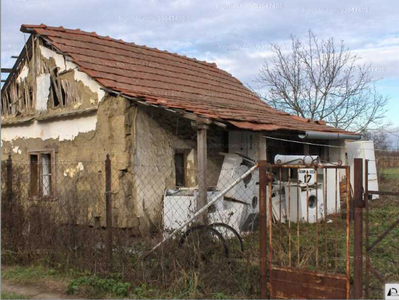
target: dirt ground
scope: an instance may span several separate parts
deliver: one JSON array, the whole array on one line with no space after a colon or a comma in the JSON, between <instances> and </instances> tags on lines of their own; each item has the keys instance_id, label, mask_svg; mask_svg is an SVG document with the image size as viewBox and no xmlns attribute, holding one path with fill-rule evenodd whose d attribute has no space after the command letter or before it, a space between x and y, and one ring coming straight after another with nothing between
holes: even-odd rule
<instances>
[{"instance_id":1,"label":"dirt ground","mask_svg":"<svg viewBox=\"0 0 399 300\"><path fill-rule=\"evenodd\" d=\"M39 284L21 284L9 282L5 280L2 280L1 288L3 293L21 295L27 298L36 299L72 299L71 295L67 295L60 290L55 287L54 286L54 290L49 287L44 286Z\"/></svg>"},{"instance_id":2,"label":"dirt ground","mask_svg":"<svg viewBox=\"0 0 399 300\"><path fill-rule=\"evenodd\" d=\"M52 290L42 285L34 284L21 284L9 282L5 280L2 280L1 288L3 293L21 295L27 298L36 299L68 299L72 297L56 289Z\"/></svg>"}]
</instances>

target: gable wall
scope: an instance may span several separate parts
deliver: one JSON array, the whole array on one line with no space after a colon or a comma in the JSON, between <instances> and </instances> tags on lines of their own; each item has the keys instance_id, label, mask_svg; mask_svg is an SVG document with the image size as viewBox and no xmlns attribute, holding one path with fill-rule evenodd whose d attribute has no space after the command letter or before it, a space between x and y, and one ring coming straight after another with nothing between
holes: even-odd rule
<instances>
[{"instance_id":1,"label":"gable wall","mask_svg":"<svg viewBox=\"0 0 399 300\"><path fill-rule=\"evenodd\" d=\"M114 225L122 227L133 226L132 194L131 190L122 189L123 186L131 186L132 176L128 171L130 163L132 147L130 116L134 115L136 108L131 106L129 101L123 98L106 96L100 104L97 112L88 116L65 118L42 123L35 122L22 126L8 126L2 128L2 160L6 159L11 153L14 169L24 178L19 194L27 201L30 187L29 168L29 152L39 150L55 151L55 168L53 177L55 181L56 199L53 206L60 205L62 210L68 207L74 207L78 223L94 225L94 220L98 221L98 225L105 226L105 162L106 154L110 154L112 165L112 189L118 192L113 196L114 218ZM62 213L66 215L64 221L68 221L67 212ZM45 203L41 199L35 202Z\"/></svg>"}]
</instances>

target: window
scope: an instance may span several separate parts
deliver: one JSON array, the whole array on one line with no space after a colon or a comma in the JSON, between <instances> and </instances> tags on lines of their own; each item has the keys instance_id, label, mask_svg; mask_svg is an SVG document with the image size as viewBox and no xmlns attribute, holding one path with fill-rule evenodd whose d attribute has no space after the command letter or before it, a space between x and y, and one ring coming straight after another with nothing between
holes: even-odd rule
<instances>
[{"instance_id":1,"label":"window","mask_svg":"<svg viewBox=\"0 0 399 300\"><path fill-rule=\"evenodd\" d=\"M175 167L176 185L177 187L181 187L185 186L185 181L184 162L184 153L175 153Z\"/></svg>"},{"instance_id":2,"label":"window","mask_svg":"<svg viewBox=\"0 0 399 300\"><path fill-rule=\"evenodd\" d=\"M54 182L53 177L53 152L48 152L40 151L38 152L30 152L30 193L31 197L49 197L53 196L53 186Z\"/></svg>"}]
</instances>

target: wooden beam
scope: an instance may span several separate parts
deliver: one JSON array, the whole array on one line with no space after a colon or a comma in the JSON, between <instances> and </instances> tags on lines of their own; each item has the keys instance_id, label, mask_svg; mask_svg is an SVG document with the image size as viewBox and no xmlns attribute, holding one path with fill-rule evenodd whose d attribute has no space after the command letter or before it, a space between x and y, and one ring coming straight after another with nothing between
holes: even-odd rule
<instances>
[{"instance_id":1,"label":"wooden beam","mask_svg":"<svg viewBox=\"0 0 399 300\"><path fill-rule=\"evenodd\" d=\"M32 37L31 35L23 48L14 65L10 74L7 78L5 83L2 88L3 93L7 88L14 76L13 76L16 72L21 66L24 59L28 57L29 52L31 49L31 41Z\"/></svg>"},{"instance_id":2,"label":"wooden beam","mask_svg":"<svg viewBox=\"0 0 399 300\"><path fill-rule=\"evenodd\" d=\"M108 93L123 97L127 99L135 101L138 104L145 106L149 106L157 108L161 108L168 111L179 115L185 118L198 123L203 123L209 125L213 124L222 128L224 129L228 128L226 124L222 122L222 120L218 121L213 119L202 117L193 113L190 113L183 110L185 109L180 109L174 108L172 109L162 105L157 105L149 103L148 103L143 99L122 94L122 93L111 89L105 88L100 88L104 91Z\"/></svg>"},{"instance_id":3,"label":"wooden beam","mask_svg":"<svg viewBox=\"0 0 399 300\"><path fill-rule=\"evenodd\" d=\"M207 204L207 131L210 127L206 124L200 123L196 123L197 131L197 176L198 186L199 192L197 200L197 211L203 207ZM207 224L207 213L206 211L199 216L198 221L203 224Z\"/></svg>"},{"instance_id":4,"label":"wooden beam","mask_svg":"<svg viewBox=\"0 0 399 300\"><path fill-rule=\"evenodd\" d=\"M1 73L11 73L12 69L13 68L1 68Z\"/></svg>"},{"instance_id":5,"label":"wooden beam","mask_svg":"<svg viewBox=\"0 0 399 300\"><path fill-rule=\"evenodd\" d=\"M37 61L35 45L35 39L36 38L32 37L31 42L33 69L32 76L33 74L33 84L32 91L33 89L32 96L32 108L36 107L37 95Z\"/></svg>"},{"instance_id":6,"label":"wooden beam","mask_svg":"<svg viewBox=\"0 0 399 300\"><path fill-rule=\"evenodd\" d=\"M266 138L265 138L263 133L259 133L258 136L258 155L257 159L260 160L267 160L267 153Z\"/></svg>"}]
</instances>

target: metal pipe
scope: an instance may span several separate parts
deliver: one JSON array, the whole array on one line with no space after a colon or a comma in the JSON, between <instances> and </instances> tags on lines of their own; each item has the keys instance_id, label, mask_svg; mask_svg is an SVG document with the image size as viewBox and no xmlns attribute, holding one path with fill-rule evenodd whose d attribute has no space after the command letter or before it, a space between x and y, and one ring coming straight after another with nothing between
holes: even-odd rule
<instances>
[{"instance_id":1,"label":"metal pipe","mask_svg":"<svg viewBox=\"0 0 399 300\"><path fill-rule=\"evenodd\" d=\"M362 210L363 204L362 194L363 182L363 159L354 159L354 210L355 208L354 217L354 298L358 299L362 298L362 275L363 253L362 244L363 224L363 214Z\"/></svg>"},{"instance_id":2,"label":"metal pipe","mask_svg":"<svg viewBox=\"0 0 399 300\"><path fill-rule=\"evenodd\" d=\"M259 209L260 231L260 285L261 299L266 299L267 295L267 201L266 197L267 193L266 191L267 187L266 160L260 160L259 163Z\"/></svg>"},{"instance_id":3,"label":"metal pipe","mask_svg":"<svg viewBox=\"0 0 399 300\"><path fill-rule=\"evenodd\" d=\"M366 224L365 228L366 234L365 232L366 238L365 237L366 247L366 263L365 282L365 295L368 300L369 298L369 293L370 271L370 252L369 248L370 244L369 237L369 196L368 189L369 189L368 185L369 177L369 160L365 160L365 188L364 199L366 207L366 215L365 220Z\"/></svg>"},{"instance_id":4,"label":"metal pipe","mask_svg":"<svg viewBox=\"0 0 399 300\"><path fill-rule=\"evenodd\" d=\"M349 299L350 297L350 244L350 206L351 208L350 199L350 168L346 166L346 205L346 257L346 298Z\"/></svg>"},{"instance_id":5,"label":"metal pipe","mask_svg":"<svg viewBox=\"0 0 399 300\"><path fill-rule=\"evenodd\" d=\"M343 140L347 139L350 140L359 140L361 139L361 135L353 134L354 135L348 134L332 133L322 132L310 131L306 131L305 134L298 135L299 138L304 139L328 140Z\"/></svg>"},{"instance_id":6,"label":"metal pipe","mask_svg":"<svg viewBox=\"0 0 399 300\"><path fill-rule=\"evenodd\" d=\"M235 186L237 184L244 179L250 174L257 168L258 168L258 164L256 164L252 167L245 173L239 178L236 180L229 186L223 190L220 194L215 197L209 202L195 213L195 214L179 227L172 232L171 234L166 237L164 237L162 241L152 248L147 255L151 253L155 250L165 242L175 235L182 229L195 219L207 209L216 202Z\"/></svg>"}]
</instances>

